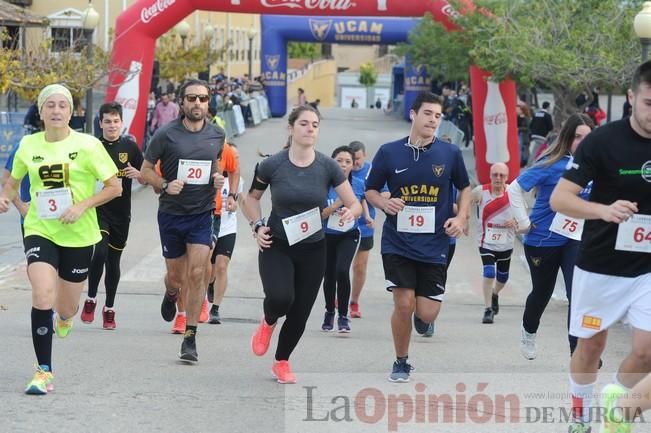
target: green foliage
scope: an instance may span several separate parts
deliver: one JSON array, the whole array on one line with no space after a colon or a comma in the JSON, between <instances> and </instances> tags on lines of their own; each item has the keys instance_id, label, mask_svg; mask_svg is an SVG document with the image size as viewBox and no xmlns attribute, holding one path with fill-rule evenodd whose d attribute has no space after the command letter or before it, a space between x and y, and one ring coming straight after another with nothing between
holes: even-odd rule
<instances>
[{"instance_id":1,"label":"green foliage","mask_svg":"<svg viewBox=\"0 0 651 433\"><path fill-rule=\"evenodd\" d=\"M359 83L366 87L371 87L375 85L377 81L378 74L373 63L364 63L360 65Z\"/></svg>"},{"instance_id":2,"label":"green foliage","mask_svg":"<svg viewBox=\"0 0 651 433\"><path fill-rule=\"evenodd\" d=\"M301 59L310 58L317 58L321 56L321 44L315 43L293 42L289 42L287 48L288 58L303 58Z\"/></svg>"},{"instance_id":3,"label":"green foliage","mask_svg":"<svg viewBox=\"0 0 651 433\"><path fill-rule=\"evenodd\" d=\"M160 78L166 80L170 80L178 83L200 71L206 70L209 64L213 64L217 59L221 58L222 53L227 47L217 50L211 48L210 41L205 40L198 44L193 44L189 46L188 41L194 40L190 35L186 40L186 45L184 48L181 38L177 36L175 30L158 38L155 56L159 62L160 68Z\"/></svg>"}]
</instances>

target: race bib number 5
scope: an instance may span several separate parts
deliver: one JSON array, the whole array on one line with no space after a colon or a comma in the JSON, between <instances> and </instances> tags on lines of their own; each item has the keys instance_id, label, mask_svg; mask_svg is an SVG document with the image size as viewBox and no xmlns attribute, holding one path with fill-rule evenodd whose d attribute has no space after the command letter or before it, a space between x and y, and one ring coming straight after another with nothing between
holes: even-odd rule
<instances>
[{"instance_id":1,"label":"race bib number 5","mask_svg":"<svg viewBox=\"0 0 651 433\"><path fill-rule=\"evenodd\" d=\"M550 231L551 231L567 238L580 241L584 225L584 220L569 217L561 213L557 212L550 227Z\"/></svg>"},{"instance_id":2,"label":"race bib number 5","mask_svg":"<svg viewBox=\"0 0 651 433\"><path fill-rule=\"evenodd\" d=\"M617 250L648 253L651 253L651 215L636 214L624 222L619 224L617 234L615 249Z\"/></svg>"},{"instance_id":3,"label":"race bib number 5","mask_svg":"<svg viewBox=\"0 0 651 433\"><path fill-rule=\"evenodd\" d=\"M39 219L58 219L63 213L66 210L73 205L72 196L71 192L69 188L55 188L38 192L36 194L36 200Z\"/></svg>"},{"instance_id":4,"label":"race bib number 5","mask_svg":"<svg viewBox=\"0 0 651 433\"><path fill-rule=\"evenodd\" d=\"M205 185L209 183L211 174L212 161L179 159L178 174L177 178L183 181L187 184Z\"/></svg>"},{"instance_id":5,"label":"race bib number 5","mask_svg":"<svg viewBox=\"0 0 651 433\"><path fill-rule=\"evenodd\" d=\"M342 219L341 210L339 209L330 215L327 221L327 228L333 230L343 232L347 232L352 229L355 223L354 219L350 221L345 221Z\"/></svg>"},{"instance_id":6,"label":"race bib number 5","mask_svg":"<svg viewBox=\"0 0 651 433\"><path fill-rule=\"evenodd\" d=\"M397 228L398 232L413 233L429 233L433 234L435 231L435 207L431 206L406 206L397 214Z\"/></svg>"},{"instance_id":7,"label":"race bib number 5","mask_svg":"<svg viewBox=\"0 0 651 433\"><path fill-rule=\"evenodd\" d=\"M282 219L283 225L289 246L295 244L318 232L322 227L319 208L315 206L315 208L293 216Z\"/></svg>"}]
</instances>

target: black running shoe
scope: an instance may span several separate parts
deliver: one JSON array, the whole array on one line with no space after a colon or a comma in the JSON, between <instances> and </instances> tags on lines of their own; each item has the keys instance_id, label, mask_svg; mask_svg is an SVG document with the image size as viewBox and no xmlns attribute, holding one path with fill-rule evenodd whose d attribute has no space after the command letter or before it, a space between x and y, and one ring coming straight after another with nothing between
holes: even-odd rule
<instances>
[{"instance_id":1,"label":"black running shoe","mask_svg":"<svg viewBox=\"0 0 651 433\"><path fill-rule=\"evenodd\" d=\"M493 315L497 315L499 312L499 296L496 294L492 294L491 302L491 306L493 313Z\"/></svg>"},{"instance_id":2,"label":"black running shoe","mask_svg":"<svg viewBox=\"0 0 651 433\"><path fill-rule=\"evenodd\" d=\"M209 284L207 290L207 298L209 303L213 303L214 301L214 282L210 283Z\"/></svg>"},{"instance_id":3,"label":"black running shoe","mask_svg":"<svg viewBox=\"0 0 651 433\"><path fill-rule=\"evenodd\" d=\"M221 324L221 320L218 307L214 305L213 305L209 313L209 319L208 323L213 324Z\"/></svg>"},{"instance_id":4,"label":"black running shoe","mask_svg":"<svg viewBox=\"0 0 651 433\"><path fill-rule=\"evenodd\" d=\"M414 314L413 317L414 328L418 334L423 335L429 330L430 324L430 323L423 321Z\"/></svg>"},{"instance_id":5,"label":"black running shoe","mask_svg":"<svg viewBox=\"0 0 651 433\"><path fill-rule=\"evenodd\" d=\"M198 362L198 356L196 348L196 342L194 332L188 329L185 334L182 344L180 353L179 354L179 358L185 361L194 362Z\"/></svg>"},{"instance_id":6,"label":"black running shoe","mask_svg":"<svg viewBox=\"0 0 651 433\"><path fill-rule=\"evenodd\" d=\"M176 303L178 296L178 290L177 293L171 296L167 291L165 294L163 300L161 304L161 313L162 317L165 321L170 322L175 319L176 313Z\"/></svg>"},{"instance_id":7,"label":"black running shoe","mask_svg":"<svg viewBox=\"0 0 651 433\"><path fill-rule=\"evenodd\" d=\"M482 319L482 323L485 324L492 324L494 321L494 312L492 308L486 308Z\"/></svg>"}]
</instances>

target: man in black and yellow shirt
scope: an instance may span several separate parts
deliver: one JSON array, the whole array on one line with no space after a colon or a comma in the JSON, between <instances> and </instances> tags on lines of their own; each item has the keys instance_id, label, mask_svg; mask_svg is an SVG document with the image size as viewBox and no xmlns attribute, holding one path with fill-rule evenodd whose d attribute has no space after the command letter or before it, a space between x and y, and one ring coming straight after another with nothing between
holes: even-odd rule
<instances>
[{"instance_id":1,"label":"man in black and yellow shirt","mask_svg":"<svg viewBox=\"0 0 651 433\"><path fill-rule=\"evenodd\" d=\"M85 302L81 316L81 320L85 323L93 323L97 291L104 267L106 267L105 285L106 295L105 305L102 311L104 329L115 329L116 325L115 320L114 302L120 277L120 264L121 254L126 245L131 217L131 191L133 178L143 183L139 170L143 161L143 156L134 140L130 137L122 134L123 125L122 118L122 106L114 101L102 105L99 111L100 125L102 129L102 143L118 169L118 177L122 183L122 195L97 208L98 221L102 235L102 241L96 245L89 273L89 280L88 297Z\"/></svg>"}]
</instances>

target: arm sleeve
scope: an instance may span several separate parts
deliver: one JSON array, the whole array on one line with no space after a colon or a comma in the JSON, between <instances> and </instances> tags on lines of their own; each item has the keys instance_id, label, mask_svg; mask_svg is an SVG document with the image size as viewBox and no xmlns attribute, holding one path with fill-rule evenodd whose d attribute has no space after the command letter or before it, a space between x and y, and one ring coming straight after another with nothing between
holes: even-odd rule
<instances>
[{"instance_id":1,"label":"arm sleeve","mask_svg":"<svg viewBox=\"0 0 651 433\"><path fill-rule=\"evenodd\" d=\"M512 213L519 226L524 228L528 227L530 223L525 204L524 195L524 191L519 184L518 180L514 180L508 187L507 190Z\"/></svg>"},{"instance_id":2,"label":"arm sleeve","mask_svg":"<svg viewBox=\"0 0 651 433\"><path fill-rule=\"evenodd\" d=\"M147 148L144 158L146 160L153 164L160 160L164 150L163 145L161 138L161 132L159 131L154 134Z\"/></svg>"},{"instance_id":3,"label":"arm sleeve","mask_svg":"<svg viewBox=\"0 0 651 433\"><path fill-rule=\"evenodd\" d=\"M228 143L224 143L221 159L221 165L224 171L231 173L237 170L238 166L238 163L232 148Z\"/></svg>"},{"instance_id":4,"label":"arm sleeve","mask_svg":"<svg viewBox=\"0 0 651 433\"><path fill-rule=\"evenodd\" d=\"M253 181L255 182L255 177L259 178L259 180L268 185L271 181L271 177L274 169L274 163L273 157L270 157L257 164Z\"/></svg>"},{"instance_id":5,"label":"arm sleeve","mask_svg":"<svg viewBox=\"0 0 651 433\"><path fill-rule=\"evenodd\" d=\"M12 161L12 166L10 167L6 166L7 169L11 171L11 176L15 179L19 180L23 178L27 174L28 170L27 166L24 162L22 156L23 152L21 151L21 147L19 143L17 150L11 155Z\"/></svg>"},{"instance_id":6,"label":"arm sleeve","mask_svg":"<svg viewBox=\"0 0 651 433\"><path fill-rule=\"evenodd\" d=\"M384 147L381 147L376 154L372 162L372 164L366 179L366 190L371 190L382 191L386 186L388 179L384 162L386 159L384 155L385 154Z\"/></svg>"},{"instance_id":7,"label":"arm sleeve","mask_svg":"<svg viewBox=\"0 0 651 433\"><path fill-rule=\"evenodd\" d=\"M91 171L97 179L103 182L116 175L118 170L115 164L100 141L96 139L94 139L90 147L88 162Z\"/></svg>"},{"instance_id":8,"label":"arm sleeve","mask_svg":"<svg viewBox=\"0 0 651 433\"><path fill-rule=\"evenodd\" d=\"M517 179L517 182L519 186L523 191L528 192L533 188L538 185L542 183L546 180L549 170L545 170L540 166L534 166L523 172Z\"/></svg>"},{"instance_id":9,"label":"arm sleeve","mask_svg":"<svg viewBox=\"0 0 651 433\"><path fill-rule=\"evenodd\" d=\"M457 147L456 152L456 159L454 169L452 173L452 181L457 190L461 191L470 185L469 179L466 167L460 150Z\"/></svg>"},{"instance_id":10,"label":"arm sleeve","mask_svg":"<svg viewBox=\"0 0 651 433\"><path fill-rule=\"evenodd\" d=\"M597 159L595 150L594 140L588 140L589 136L579 146L572 161L568 164L568 168L562 176L564 178L580 186L585 187L594 179L595 174L597 171Z\"/></svg>"},{"instance_id":11,"label":"arm sleeve","mask_svg":"<svg viewBox=\"0 0 651 433\"><path fill-rule=\"evenodd\" d=\"M144 158L142 153L138 147L135 141L131 141L132 145L132 154L133 158L131 159L132 163L131 162L132 167L136 168L136 169L140 170L142 166Z\"/></svg>"}]
</instances>

